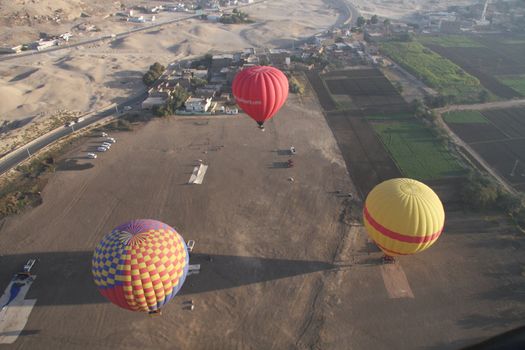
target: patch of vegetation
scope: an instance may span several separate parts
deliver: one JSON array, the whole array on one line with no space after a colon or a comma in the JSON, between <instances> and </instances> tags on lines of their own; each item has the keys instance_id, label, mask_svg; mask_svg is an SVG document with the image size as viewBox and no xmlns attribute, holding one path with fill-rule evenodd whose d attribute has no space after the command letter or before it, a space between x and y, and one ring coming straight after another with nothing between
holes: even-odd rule
<instances>
[{"instance_id":1,"label":"patch of vegetation","mask_svg":"<svg viewBox=\"0 0 525 350\"><path fill-rule=\"evenodd\" d=\"M374 129L379 136L382 142L403 174L408 177L423 180L427 180L453 176L459 176L464 174L464 170L458 162L433 131L433 130L416 120L399 120L399 121L372 123Z\"/></svg>"},{"instance_id":2,"label":"patch of vegetation","mask_svg":"<svg viewBox=\"0 0 525 350\"><path fill-rule=\"evenodd\" d=\"M0 188L0 219L10 215L20 213L26 208L31 207L35 207L42 203L42 199L40 194L47 182L44 175L55 171L55 158L56 152L49 152L39 157L35 158L28 163L17 167L18 175Z\"/></svg>"},{"instance_id":3,"label":"patch of vegetation","mask_svg":"<svg viewBox=\"0 0 525 350\"><path fill-rule=\"evenodd\" d=\"M148 86L151 86L162 74L165 70L166 69L164 66L157 62L154 63L154 64L150 66L148 71L144 74L143 79L144 84Z\"/></svg>"},{"instance_id":4,"label":"patch of vegetation","mask_svg":"<svg viewBox=\"0 0 525 350\"><path fill-rule=\"evenodd\" d=\"M248 18L248 14L241 11L236 8L234 8L231 14L223 14L219 20L221 23L230 24L249 23L253 23L254 21Z\"/></svg>"},{"instance_id":5,"label":"patch of vegetation","mask_svg":"<svg viewBox=\"0 0 525 350\"><path fill-rule=\"evenodd\" d=\"M299 82L295 77L292 76L288 78L289 84L289 90L290 92L302 95L304 93L305 89L304 85Z\"/></svg>"},{"instance_id":6,"label":"patch of vegetation","mask_svg":"<svg viewBox=\"0 0 525 350\"><path fill-rule=\"evenodd\" d=\"M512 76L501 76L497 77L500 82L507 86L511 88L522 95L525 96L525 75L514 75Z\"/></svg>"},{"instance_id":7,"label":"patch of vegetation","mask_svg":"<svg viewBox=\"0 0 525 350\"><path fill-rule=\"evenodd\" d=\"M204 79L197 77L193 77L192 79L191 77L191 82L190 82L192 87L195 88L202 87L206 85L208 83L206 79Z\"/></svg>"},{"instance_id":8,"label":"patch of vegetation","mask_svg":"<svg viewBox=\"0 0 525 350\"><path fill-rule=\"evenodd\" d=\"M171 96L166 105L162 106L158 108L154 111L156 115L162 117L166 116L173 115L176 110L182 107L186 100L190 97L190 93L185 89L179 86L177 86L174 90Z\"/></svg>"},{"instance_id":9,"label":"patch of vegetation","mask_svg":"<svg viewBox=\"0 0 525 350\"><path fill-rule=\"evenodd\" d=\"M488 176L472 171L468 175L466 184L462 188L460 195L464 206L470 209L477 210L501 210L513 218L516 224L525 229L525 196L522 194L513 194L506 191L498 184Z\"/></svg>"},{"instance_id":10,"label":"patch of vegetation","mask_svg":"<svg viewBox=\"0 0 525 350\"><path fill-rule=\"evenodd\" d=\"M133 130L133 128L130 122L122 118L120 118L110 123L105 125L102 129L102 130L107 131L129 131Z\"/></svg>"},{"instance_id":11,"label":"patch of vegetation","mask_svg":"<svg viewBox=\"0 0 525 350\"><path fill-rule=\"evenodd\" d=\"M467 36L463 35L449 35L443 36L442 34L438 36L419 36L418 41L424 44L430 44L437 45L445 47L455 47L472 48L476 48L485 47L481 43Z\"/></svg>"},{"instance_id":12,"label":"patch of vegetation","mask_svg":"<svg viewBox=\"0 0 525 350\"><path fill-rule=\"evenodd\" d=\"M383 52L417 77L431 87L436 89L451 102L474 102L479 101L480 93L483 89L478 79L472 76L451 61L426 48L418 42L385 42L380 44L380 47Z\"/></svg>"},{"instance_id":13,"label":"patch of vegetation","mask_svg":"<svg viewBox=\"0 0 525 350\"><path fill-rule=\"evenodd\" d=\"M411 118L414 117L410 114L404 113L393 113L389 114L381 114L366 116L366 119L371 121L378 120L383 120L381 121L390 120L399 120Z\"/></svg>"},{"instance_id":14,"label":"patch of vegetation","mask_svg":"<svg viewBox=\"0 0 525 350\"><path fill-rule=\"evenodd\" d=\"M482 114L478 111L457 111L453 112L448 112L442 116L446 123L468 124L474 123L483 124L488 124L489 120Z\"/></svg>"}]
</instances>

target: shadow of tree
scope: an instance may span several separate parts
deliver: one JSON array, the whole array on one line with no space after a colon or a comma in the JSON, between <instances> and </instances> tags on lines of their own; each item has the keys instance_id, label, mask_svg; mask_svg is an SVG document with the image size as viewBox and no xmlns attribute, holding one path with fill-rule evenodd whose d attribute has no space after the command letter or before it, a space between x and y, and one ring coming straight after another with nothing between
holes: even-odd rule
<instances>
[{"instance_id":1,"label":"shadow of tree","mask_svg":"<svg viewBox=\"0 0 525 350\"><path fill-rule=\"evenodd\" d=\"M77 171L89 169L94 167L95 166L91 163L78 163L78 159L65 159L57 164L56 170L59 171Z\"/></svg>"}]
</instances>

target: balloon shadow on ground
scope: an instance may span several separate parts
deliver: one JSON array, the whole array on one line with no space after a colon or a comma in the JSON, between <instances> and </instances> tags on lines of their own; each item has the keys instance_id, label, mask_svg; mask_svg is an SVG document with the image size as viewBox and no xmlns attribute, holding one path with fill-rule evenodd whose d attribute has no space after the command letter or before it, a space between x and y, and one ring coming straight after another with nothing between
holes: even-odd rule
<instances>
[{"instance_id":1,"label":"balloon shadow on ground","mask_svg":"<svg viewBox=\"0 0 525 350\"><path fill-rule=\"evenodd\" d=\"M94 167L95 166L91 163L78 163L78 159L66 159L66 160L59 162L57 167L56 170L59 171L77 171L89 169ZM87 157L84 158L87 159Z\"/></svg>"},{"instance_id":2,"label":"balloon shadow on ground","mask_svg":"<svg viewBox=\"0 0 525 350\"><path fill-rule=\"evenodd\" d=\"M5 288L15 273L21 271L27 260L31 258L39 259L31 271L36 277L25 299L37 299L36 306L96 304L108 302L98 291L93 281L91 270L92 251L80 251L78 252L40 252L0 256L0 288ZM232 288L305 274L335 269L338 267L328 262L258 257L252 257L195 253L190 256L190 264L201 264L200 274L188 276L179 294L188 295Z\"/></svg>"},{"instance_id":3,"label":"balloon shadow on ground","mask_svg":"<svg viewBox=\"0 0 525 350\"><path fill-rule=\"evenodd\" d=\"M273 162L271 166L268 166L269 169L282 169L291 168L291 167L288 162Z\"/></svg>"},{"instance_id":4,"label":"balloon shadow on ground","mask_svg":"<svg viewBox=\"0 0 525 350\"><path fill-rule=\"evenodd\" d=\"M3 336L14 336L18 335L19 337L22 336L27 336L39 334L41 332L38 330L23 330L19 332L18 331L14 331L0 332L0 337Z\"/></svg>"}]
</instances>

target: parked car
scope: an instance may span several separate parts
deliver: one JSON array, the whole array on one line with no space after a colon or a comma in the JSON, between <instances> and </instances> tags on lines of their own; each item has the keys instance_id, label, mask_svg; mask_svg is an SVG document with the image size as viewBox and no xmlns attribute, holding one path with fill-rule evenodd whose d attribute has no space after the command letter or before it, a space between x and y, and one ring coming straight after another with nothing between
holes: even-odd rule
<instances>
[{"instance_id":1,"label":"parked car","mask_svg":"<svg viewBox=\"0 0 525 350\"><path fill-rule=\"evenodd\" d=\"M106 137L109 135L107 133L103 132L101 133L101 137Z\"/></svg>"},{"instance_id":2,"label":"parked car","mask_svg":"<svg viewBox=\"0 0 525 350\"><path fill-rule=\"evenodd\" d=\"M105 142L100 145L103 147L105 147L109 149L112 145L112 144L108 142Z\"/></svg>"},{"instance_id":3,"label":"parked car","mask_svg":"<svg viewBox=\"0 0 525 350\"><path fill-rule=\"evenodd\" d=\"M108 148L101 146L100 145L97 149L98 152L105 152L109 149Z\"/></svg>"},{"instance_id":4,"label":"parked car","mask_svg":"<svg viewBox=\"0 0 525 350\"><path fill-rule=\"evenodd\" d=\"M130 106L125 106L124 105L123 110L126 111L132 110L132 107Z\"/></svg>"},{"instance_id":5,"label":"parked car","mask_svg":"<svg viewBox=\"0 0 525 350\"><path fill-rule=\"evenodd\" d=\"M88 158L92 159L96 159L97 157L98 156L94 153L89 153L87 154Z\"/></svg>"},{"instance_id":6,"label":"parked car","mask_svg":"<svg viewBox=\"0 0 525 350\"><path fill-rule=\"evenodd\" d=\"M108 138L107 137L106 142L115 143L116 143L116 139L114 138Z\"/></svg>"}]
</instances>

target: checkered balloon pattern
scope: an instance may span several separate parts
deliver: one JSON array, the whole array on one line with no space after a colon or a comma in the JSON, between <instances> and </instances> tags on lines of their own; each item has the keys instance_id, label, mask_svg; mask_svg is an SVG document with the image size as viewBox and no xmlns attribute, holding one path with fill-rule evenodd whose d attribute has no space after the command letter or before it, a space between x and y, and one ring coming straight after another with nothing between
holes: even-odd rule
<instances>
[{"instance_id":1,"label":"checkered balloon pattern","mask_svg":"<svg viewBox=\"0 0 525 350\"><path fill-rule=\"evenodd\" d=\"M103 238L96 248L92 260L92 271L95 282L101 294L113 303L123 308L134 311L154 312L159 310L176 295L182 286L186 277L189 265L189 256L186 245L182 237L171 227L159 221L153 220L135 220L119 226Z\"/></svg>"}]
</instances>

